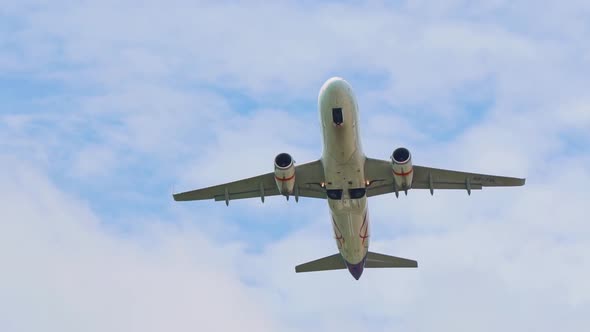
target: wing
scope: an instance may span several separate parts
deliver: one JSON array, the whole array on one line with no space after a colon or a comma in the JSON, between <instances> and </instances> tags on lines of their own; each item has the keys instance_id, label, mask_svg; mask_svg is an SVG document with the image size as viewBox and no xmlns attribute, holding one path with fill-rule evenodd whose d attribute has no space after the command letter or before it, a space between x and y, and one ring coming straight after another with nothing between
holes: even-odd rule
<instances>
[{"instance_id":1,"label":"wing","mask_svg":"<svg viewBox=\"0 0 590 332\"><path fill-rule=\"evenodd\" d=\"M231 200L258 197L264 202L264 197L280 195L275 181L275 177L274 173L269 173L262 175L253 177L228 183L176 194L172 195L175 201L187 201L213 199L216 201L226 201L226 205ZM323 166L320 159L316 161L296 166L295 165L296 182L293 196L299 197L326 198L325 190L321 187L321 183L324 182L324 175Z\"/></svg>"},{"instance_id":2,"label":"wing","mask_svg":"<svg viewBox=\"0 0 590 332\"><path fill-rule=\"evenodd\" d=\"M484 187L493 186L521 186L525 184L525 179L509 177L464 172L432 168L414 165L413 170L414 174L411 189L428 189L432 192L436 189L460 189L467 190L469 194L473 190L479 190ZM367 192L367 196L374 196L394 192L393 180L394 180L390 161L367 158L365 164L365 176L371 183Z\"/></svg>"}]
</instances>

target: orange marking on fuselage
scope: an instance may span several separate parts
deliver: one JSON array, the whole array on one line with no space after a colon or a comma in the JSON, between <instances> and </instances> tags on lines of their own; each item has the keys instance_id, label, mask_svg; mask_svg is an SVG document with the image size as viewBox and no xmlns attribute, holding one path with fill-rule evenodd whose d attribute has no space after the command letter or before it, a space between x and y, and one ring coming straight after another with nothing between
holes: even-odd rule
<instances>
[{"instance_id":1,"label":"orange marking on fuselage","mask_svg":"<svg viewBox=\"0 0 590 332\"><path fill-rule=\"evenodd\" d=\"M341 231L340 230L333 217L332 217L334 228L335 239L337 240L340 246L339 247L341 248L345 242L345 239L344 239Z\"/></svg>"},{"instance_id":2,"label":"orange marking on fuselage","mask_svg":"<svg viewBox=\"0 0 590 332\"><path fill-rule=\"evenodd\" d=\"M362 225L361 225L359 235L362 240L362 244L364 245L366 240L369 236L368 233L367 214L366 212L365 214ZM363 227L364 229L364 234L362 234L363 232Z\"/></svg>"}]
</instances>

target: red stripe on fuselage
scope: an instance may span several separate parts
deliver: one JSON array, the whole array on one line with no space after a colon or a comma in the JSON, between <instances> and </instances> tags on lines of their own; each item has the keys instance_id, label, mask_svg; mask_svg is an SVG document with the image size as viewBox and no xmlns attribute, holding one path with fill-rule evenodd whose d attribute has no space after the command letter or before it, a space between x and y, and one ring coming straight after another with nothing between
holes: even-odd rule
<instances>
[{"instance_id":1,"label":"red stripe on fuselage","mask_svg":"<svg viewBox=\"0 0 590 332\"><path fill-rule=\"evenodd\" d=\"M334 227L335 238L338 242L339 244L339 248L343 248L342 247L344 244L345 240L343 237L342 233L339 228L334 218L332 217Z\"/></svg>"},{"instance_id":2,"label":"red stripe on fuselage","mask_svg":"<svg viewBox=\"0 0 590 332\"><path fill-rule=\"evenodd\" d=\"M365 213L362 225L361 226L360 231L361 233L359 235L362 240L362 244L364 245L366 240L369 236L368 233L367 214L368 213ZM362 234L363 230L364 227L364 234Z\"/></svg>"}]
</instances>

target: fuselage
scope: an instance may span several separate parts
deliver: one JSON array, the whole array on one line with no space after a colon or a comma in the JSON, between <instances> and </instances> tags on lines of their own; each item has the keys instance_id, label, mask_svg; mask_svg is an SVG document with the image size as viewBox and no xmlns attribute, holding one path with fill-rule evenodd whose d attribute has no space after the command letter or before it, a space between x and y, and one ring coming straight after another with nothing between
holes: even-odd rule
<instances>
[{"instance_id":1,"label":"fuselage","mask_svg":"<svg viewBox=\"0 0 590 332\"><path fill-rule=\"evenodd\" d=\"M359 134L358 106L350 85L343 79L335 77L325 82L320 91L318 99L318 105L323 137L323 148L322 161L325 178L325 183L335 239L339 250L350 272L356 279L360 278L363 271L369 244L369 222L364 172L365 156L362 150Z\"/></svg>"},{"instance_id":2,"label":"fuselage","mask_svg":"<svg viewBox=\"0 0 590 332\"><path fill-rule=\"evenodd\" d=\"M326 81L319 92L318 105L323 141L322 159L295 166L292 156L287 153L279 153L274 160L274 172L263 174L245 179L199 189L173 194L174 199L178 201L213 199L229 205L230 200L259 197L264 203L265 191L269 196L282 195L288 200L291 195L298 201L299 197L326 198L330 209L330 218L339 253L295 266L295 272L311 272L347 268L354 278L359 280L365 268L417 268L417 261L368 251L369 247L370 226L368 213L367 186L374 184L369 192L370 196L392 193L398 196L400 190L406 193L410 189L429 189L432 195L435 189L465 189L469 195L472 189L480 189L484 187L523 186L526 179L463 172L413 165L411 155L408 149L401 147L394 150L389 161L365 157L360 140L358 104L351 87L345 80L335 77Z\"/></svg>"}]
</instances>

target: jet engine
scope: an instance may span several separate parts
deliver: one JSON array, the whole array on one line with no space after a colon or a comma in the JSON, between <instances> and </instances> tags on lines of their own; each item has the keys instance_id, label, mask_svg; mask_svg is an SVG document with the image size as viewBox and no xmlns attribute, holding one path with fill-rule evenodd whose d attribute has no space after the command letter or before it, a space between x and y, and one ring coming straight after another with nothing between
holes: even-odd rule
<instances>
[{"instance_id":1,"label":"jet engine","mask_svg":"<svg viewBox=\"0 0 590 332\"><path fill-rule=\"evenodd\" d=\"M287 196L293 193L295 182L295 170L294 161L290 154L284 153L279 153L275 158L274 165L275 181L277 185L279 192L283 195Z\"/></svg>"},{"instance_id":2,"label":"jet engine","mask_svg":"<svg viewBox=\"0 0 590 332\"><path fill-rule=\"evenodd\" d=\"M392 167L396 189L406 190L411 188L413 176L413 168L412 164L411 155L408 149L401 147L394 150L391 156L392 163Z\"/></svg>"}]
</instances>

